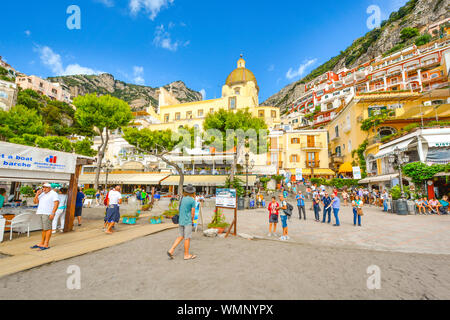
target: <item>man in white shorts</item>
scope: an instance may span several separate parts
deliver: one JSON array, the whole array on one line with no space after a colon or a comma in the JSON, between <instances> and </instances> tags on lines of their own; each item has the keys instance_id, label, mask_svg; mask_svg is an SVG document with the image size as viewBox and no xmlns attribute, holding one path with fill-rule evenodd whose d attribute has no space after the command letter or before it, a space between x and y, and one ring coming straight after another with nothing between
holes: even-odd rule
<instances>
[{"instance_id":1,"label":"man in white shorts","mask_svg":"<svg viewBox=\"0 0 450 320\"><path fill-rule=\"evenodd\" d=\"M30 248L33 249L40 249L40 251L46 250L50 248L49 245L50 238L52 234L52 221L54 218L59 205L59 198L57 193L53 191L50 184L45 183L42 188L43 189L38 190L34 198L34 204L38 204L38 206L36 214L40 216L41 220L42 228L42 239L40 243Z\"/></svg>"}]
</instances>

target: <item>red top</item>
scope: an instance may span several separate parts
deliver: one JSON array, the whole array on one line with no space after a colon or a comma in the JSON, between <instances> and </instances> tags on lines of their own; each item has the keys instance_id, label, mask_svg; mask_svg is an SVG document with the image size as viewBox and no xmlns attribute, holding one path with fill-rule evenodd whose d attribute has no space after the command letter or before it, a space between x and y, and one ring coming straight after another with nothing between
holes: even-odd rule
<instances>
[{"instance_id":1,"label":"red top","mask_svg":"<svg viewBox=\"0 0 450 320\"><path fill-rule=\"evenodd\" d=\"M279 215L279 207L280 207L278 203L279 202L272 203L274 202L270 202L270 204L268 206L269 214L274 214Z\"/></svg>"}]
</instances>

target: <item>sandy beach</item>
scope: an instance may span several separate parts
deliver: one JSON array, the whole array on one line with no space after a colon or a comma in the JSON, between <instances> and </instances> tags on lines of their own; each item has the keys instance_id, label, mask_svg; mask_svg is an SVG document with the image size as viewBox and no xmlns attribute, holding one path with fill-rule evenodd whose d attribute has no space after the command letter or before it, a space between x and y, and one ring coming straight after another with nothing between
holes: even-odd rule
<instances>
[{"instance_id":1,"label":"sandy beach","mask_svg":"<svg viewBox=\"0 0 450 320\"><path fill-rule=\"evenodd\" d=\"M175 260L169 261L166 255L166 251L177 234L177 230L170 230L86 255L47 265L0 279L0 299L181 299L185 300L206 299L278 299L285 300L308 299L450 299L450 275L448 271L450 255L410 254L339 248L293 243L282 243L278 241L250 240L239 238L206 238L199 233L194 235L192 243L192 252L199 255L197 259L189 262L183 261L181 247L177 250ZM66 289L67 267L77 265L81 270L81 290L70 290ZM381 268L381 290L368 290L366 283L369 276L366 268L372 264Z\"/></svg>"}]
</instances>

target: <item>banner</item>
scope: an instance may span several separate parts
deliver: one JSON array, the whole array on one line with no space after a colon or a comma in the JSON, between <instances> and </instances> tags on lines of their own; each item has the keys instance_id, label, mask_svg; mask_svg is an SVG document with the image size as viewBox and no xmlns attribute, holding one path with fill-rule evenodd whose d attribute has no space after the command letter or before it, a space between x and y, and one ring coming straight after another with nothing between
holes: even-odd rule
<instances>
[{"instance_id":1,"label":"banner","mask_svg":"<svg viewBox=\"0 0 450 320\"><path fill-rule=\"evenodd\" d=\"M359 166L355 167L351 167L353 168L353 178L357 180L360 180L361 178L361 171Z\"/></svg>"},{"instance_id":2,"label":"banner","mask_svg":"<svg viewBox=\"0 0 450 320\"><path fill-rule=\"evenodd\" d=\"M74 173L75 169L77 156L73 154L43 149L27 146L8 143L0 142L0 169L10 169L32 171L57 172L60 173Z\"/></svg>"},{"instance_id":3,"label":"banner","mask_svg":"<svg viewBox=\"0 0 450 320\"><path fill-rule=\"evenodd\" d=\"M216 207L232 208L236 208L237 202L236 189L216 189Z\"/></svg>"},{"instance_id":4,"label":"banner","mask_svg":"<svg viewBox=\"0 0 450 320\"><path fill-rule=\"evenodd\" d=\"M302 181L303 179L302 174L302 170L301 168L297 168L296 171L296 181Z\"/></svg>"}]
</instances>

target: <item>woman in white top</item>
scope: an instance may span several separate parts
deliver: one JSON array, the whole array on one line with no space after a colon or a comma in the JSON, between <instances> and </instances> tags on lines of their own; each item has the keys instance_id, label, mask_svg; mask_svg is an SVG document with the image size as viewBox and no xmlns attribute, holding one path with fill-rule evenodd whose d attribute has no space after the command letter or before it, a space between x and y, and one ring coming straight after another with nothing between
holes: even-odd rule
<instances>
[{"instance_id":1,"label":"woman in white top","mask_svg":"<svg viewBox=\"0 0 450 320\"><path fill-rule=\"evenodd\" d=\"M67 206L67 188L61 188L58 193L59 203L58 209L57 210L55 214L55 217L52 222L52 233L56 233L58 222L60 222L60 232L63 232L65 223L65 214Z\"/></svg>"},{"instance_id":2,"label":"woman in white top","mask_svg":"<svg viewBox=\"0 0 450 320\"><path fill-rule=\"evenodd\" d=\"M343 193L342 191L342 195L344 202L344 206L347 206L348 195L349 196L346 190L344 189Z\"/></svg>"}]
</instances>

